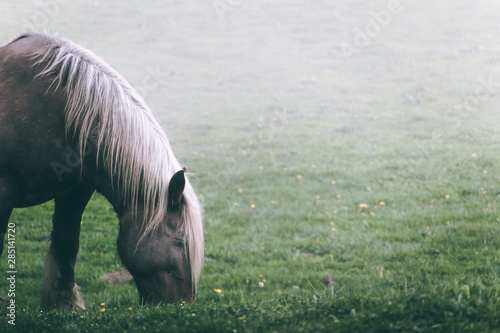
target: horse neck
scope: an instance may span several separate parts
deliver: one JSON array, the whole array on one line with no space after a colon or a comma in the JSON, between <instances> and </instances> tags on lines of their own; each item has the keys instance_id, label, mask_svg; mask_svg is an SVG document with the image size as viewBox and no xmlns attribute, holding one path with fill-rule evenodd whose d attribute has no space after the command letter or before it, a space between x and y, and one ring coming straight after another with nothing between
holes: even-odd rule
<instances>
[{"instance_id":1,"label":"horse neck","mask_svg":"<svg viewBox=\"0 0 500 333\"><path fill-rule=\"evenodd\" d=\"M126 212L131 211L131 207L126 198L124 193L120 192L119 179L113 179L105 172L100 172L96 184L96 190L106 198L110 203L112 205L121 222L123 216Z\"/></svg>"}]
</instances>

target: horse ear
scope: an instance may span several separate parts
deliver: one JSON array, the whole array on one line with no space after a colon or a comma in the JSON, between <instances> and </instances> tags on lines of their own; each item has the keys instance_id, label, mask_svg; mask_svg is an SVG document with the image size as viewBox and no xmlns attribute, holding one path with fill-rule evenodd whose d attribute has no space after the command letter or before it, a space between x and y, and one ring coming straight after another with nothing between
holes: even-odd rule
<instances>
[{"instance_id":1,"label":"horse ear","mask_svg":"<svg viewBox=\"0 0 500 333\"><path fill-rule=\"evenodd\" d=\"M168 209L171 211L175 211L179 209L182 200L182 196L185 186L185 170L180 170L173 175L169 183L168 192Z\"/></svg>"}]
</instances>

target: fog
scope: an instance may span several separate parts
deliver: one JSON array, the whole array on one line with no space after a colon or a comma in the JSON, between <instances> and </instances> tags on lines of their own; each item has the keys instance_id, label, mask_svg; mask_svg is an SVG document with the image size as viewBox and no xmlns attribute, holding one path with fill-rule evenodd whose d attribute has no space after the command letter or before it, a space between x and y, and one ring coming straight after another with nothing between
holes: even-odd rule
<instances>
[{"instance_id":1,"label":"fog","mask_svg":"<svg viewBox=\"0 0 500 333\"><path fill-rule=\"evenodd\" d=\"M322 121L335 121L329 116L358 115L370 119L368 125L378 126L389 132L404 127L405 133L415 140L432 140L439 143L448 137L473 134L478 130L488 130L496 137L495 119L500 80L498 49L500 38L498 25L500 4L493 1L321 1L280 0L154 1L71 1L67 0L17 1L4 1L0 3L3 26L0 40L6 42L16 34L26 30L47 31L58 34L92 50L128 79L141 93L167 132L202 134L213 138L215 146L220 132L237 125L256 124L274 110L285 109L294 114ZM411 124L420 121L427 122L425 126L413 128ZM362 131L364 123L352 129Z\"/></svg>"}]
</instances>

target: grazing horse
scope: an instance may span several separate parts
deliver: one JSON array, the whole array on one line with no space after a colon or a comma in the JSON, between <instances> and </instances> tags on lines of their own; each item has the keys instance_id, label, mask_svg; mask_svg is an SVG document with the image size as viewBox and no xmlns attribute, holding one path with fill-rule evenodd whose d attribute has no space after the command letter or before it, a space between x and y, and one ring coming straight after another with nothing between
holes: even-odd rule
<instances>
[{"instance_id":1,"label":"grazing horse","mask_svg":"<svg viewBox=\"0 0 500 333\"><path fill-rule=\"evenodd\" d=\"M101 193L112 205L120 221L117 249L123 263L133 276L142 302L155 304L194 301L204 258L202 211L193 189L173 153L166 136L141 97L119 74L91 52L65 39L42 33L26 33L18 36L0 49L0 255L3 249L3 240L12 208L32 206L54 199L55 205L50 245L44 261L41 307L85 307L74 280L74 270L79 244L80 223L83 212L94 191Z\"/></svg>"}]
</instances>

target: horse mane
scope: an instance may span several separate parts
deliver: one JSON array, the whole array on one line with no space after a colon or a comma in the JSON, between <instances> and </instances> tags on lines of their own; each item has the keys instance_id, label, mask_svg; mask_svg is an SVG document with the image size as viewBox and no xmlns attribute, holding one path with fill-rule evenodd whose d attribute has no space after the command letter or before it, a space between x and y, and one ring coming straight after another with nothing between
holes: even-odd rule
<instances>
[{"instance_id":1,"label":"horse mane","mask_svg":"<svg viewBox=\"0 0 500 333\"><path fill-rule=\"evenodd\" d=\"M118 186L124 197L124 201L136 209L140 200L144 201L144 230L138 242L144 241L149 234L165 221L168 206L167 201L168 185L171 178L181 167L174 155L166 135L137 91L120 75L102 60L91 52L66 39L46 34L36 33L29 33L18 36L12 42L25 38L34 37L42 40L44 46L35 52L34 57L35 61L34 66L41 65L43 69L36 77L54 77L51 87L64 90L67 96L66 115L66 133L78 138L81 161L88 141L96 137L98 156L102 156L104 164L112 180L115 176L120 180ZM188 245L186 250L190 260L193 290L196 291L204 260L203 232L201 206L187 178L184 194L183 224L180 230L184 235Z\"/></svg>"}]
</instances>

